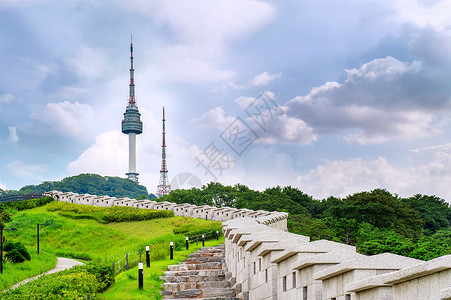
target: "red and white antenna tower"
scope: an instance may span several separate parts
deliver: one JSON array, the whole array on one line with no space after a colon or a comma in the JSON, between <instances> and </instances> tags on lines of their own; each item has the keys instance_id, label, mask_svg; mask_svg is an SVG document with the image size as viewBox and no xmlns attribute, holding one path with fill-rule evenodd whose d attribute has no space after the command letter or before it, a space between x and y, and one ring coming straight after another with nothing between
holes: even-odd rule
<instances>
[{"instance_id":1,"label":"red and white antenna tower","mask_svg":"<svg viewBox=\"0 0 451 300\"><path fill-rule=\"evenodd\" d=\"M170 193L171 189L171 187L168 180L168 172L166 162L166 157L165 128L165 109L163 106L163 117L162 121L163 125L162 140L162 163L160 173L160 177L159 184L157 187L156 196L161 197Z\"/></svg>"}]
</instances>

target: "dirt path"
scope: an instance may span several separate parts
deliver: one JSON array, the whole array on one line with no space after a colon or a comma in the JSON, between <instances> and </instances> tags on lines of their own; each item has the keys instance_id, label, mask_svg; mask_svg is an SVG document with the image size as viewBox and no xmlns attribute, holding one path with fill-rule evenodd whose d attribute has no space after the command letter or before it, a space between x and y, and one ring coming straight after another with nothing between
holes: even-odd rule
<instances>
[{"instance_id":1,"label":"dirt path","mask_svg":"<svg viewBox=\"0 0 451 300\"><path fill-rule=\"evenodd\" d=\"M82 265L83 263L76 260L67 258L57 257L57 262L56 267L44 273L24 280L20 282L15 284L5 291L19 287L19 286L35 280L41 276L46 274L50 274L62 271L68 269L69 269L77 265Z\"/></svg>"}]
</instances>

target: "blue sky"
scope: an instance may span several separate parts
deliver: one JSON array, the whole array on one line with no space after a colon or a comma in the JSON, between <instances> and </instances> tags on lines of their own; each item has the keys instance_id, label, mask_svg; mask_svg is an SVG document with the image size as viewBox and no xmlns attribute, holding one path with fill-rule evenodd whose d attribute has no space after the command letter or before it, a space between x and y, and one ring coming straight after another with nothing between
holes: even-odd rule
<instances>
[{"instance_id":1,"label":"blue sky","mask_svg":"<svg viewBox=\"0 0 451 300\"><path fill-rule=\"evenodd\" d=\"M451 2L435 0L360 1L340 0L252 1L248 0L126 1L106 1L0 0L0 189L11 189L86 172L125 177L128 167L128 138L119 130L127 102L129 77L129 42L133 33L137 103L142 115L145 131L137 137L137 166L141 183L154 193L158 183L161 160L161 110L166 107L169 179L186 172L193 174L203 183L216 180L226 184L242 183L256 190L278 185L292 185L319 199L383 187L398 195L433 194L451 202L451 145L449 141L451 106L451 31Z\"/></svg>"}]
</instances>

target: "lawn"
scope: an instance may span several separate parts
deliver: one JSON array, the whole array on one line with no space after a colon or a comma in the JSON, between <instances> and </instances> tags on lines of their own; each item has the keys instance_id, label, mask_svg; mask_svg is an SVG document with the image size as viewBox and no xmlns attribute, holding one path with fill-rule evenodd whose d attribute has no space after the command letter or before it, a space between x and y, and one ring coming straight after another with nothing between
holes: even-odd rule
<instances>
[{"instance_id":1,"label":"lawn","mask_svg":"<svg viewBox=\"0 0 451 300\"><path fill-rule=\"evenodd\" d=\"M145 249L146 244L151 246L151 259L155 267L151 268L151 273L161 271L169 264L177 262L167 260L169 250L169 241L175 241L176 245L175 259L182 259L186 254L184 248L184 235L174 235L174 228L179 232L184 232L188 235L193 232L197 233L201 230L220 230L220 223L196 219L177 217L162 218L143 221L122 222L105 224L101 224L95 219L75 219L71 216L64 216L60 211L49 211L46 206L17 212L6 226L17 228L17 230L7 232L7 239L22 242L29 250L32 255L32 259L29 263L17 264L6 264L4 274L0 276L0 288L3 289L23 279L43 272L54 267L56 260L56 256L69 257L89 261L93 263L102 263L111 264L123 257L126 253L130 253ZM40 225L40 245L41 253L37 259L35 252L37 241L36 223L43 224L48 222L48 226ZM122 278L131 271L117 275L117 283L109 289L121 290ZM159 291L161 282L153 287ZM152 289L148 285L144 291ZM190 250L195 251L194 243ZM207 243L219 243L215 240Z\"/></svg>"}]
</instances>

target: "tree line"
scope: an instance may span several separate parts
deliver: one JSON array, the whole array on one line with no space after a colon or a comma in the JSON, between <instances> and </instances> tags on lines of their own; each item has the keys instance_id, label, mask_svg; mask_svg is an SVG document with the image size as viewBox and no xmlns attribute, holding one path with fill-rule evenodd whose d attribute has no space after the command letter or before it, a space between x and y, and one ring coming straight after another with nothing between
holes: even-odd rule
<instances>
[{"instance_id":1,"label":"tree line","mask_svg":"<svg viewBox=\"0 0 451 300\"><path fill-rule=\"evenodd\" d=\"M426 260L451 253L451 208L445 200L435 196L417 194L411 197L403 198L384 189L377 189L353 194L343 198L331 197L320 200L315 199L298 189L290 186L284 187L272 187L260 192L251 189L244 185L225 186L217 182L212 182L200 188L194 188L186 190L175 190L160 200L178 203L188 203L198 205L207 205L221 207L247 208L253 210L284 211L289 213L288 228L290 232L308 236L313 240L326 239L357 246L359 252L365 254L375 254L388 252L416 258Z\"/></svg>"},{"instance_id":2,"label":"tree line","mask_svg":"<svg viewBox=\"0 0 451 300\"><path fill-rule=\"evenodd\" d=\"M120 198L121 197L128 197L134 199L151 199L156 197L152 194L149 194L146 187L135 182L124 178L107 176L103 176L95 174L81 174L74 176L67 177L59 181L45 181L37 185L29 185L22 187L19 191L14 190L0 191L0 195L39 193L45 191L50 191L55 190L63 192L72 192L80 194L103 195Z\"/></svg>"}]
</instances>

